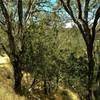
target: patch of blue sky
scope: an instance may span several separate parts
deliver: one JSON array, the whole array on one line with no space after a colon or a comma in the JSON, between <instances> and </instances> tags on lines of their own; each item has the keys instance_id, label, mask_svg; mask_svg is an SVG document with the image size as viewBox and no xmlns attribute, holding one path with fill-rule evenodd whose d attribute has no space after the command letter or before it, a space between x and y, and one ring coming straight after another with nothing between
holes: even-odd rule
<instances>
[{"instance_id":1,"label":"patch of blue sky","mask_svg":"<svg viewBox=\"0 0 100 100\"><path fill-rule=\"evenodd\" d=\"M56 3L56 0L50 0L51 3L54 4Z\"/></svg>"},{"instance_id":2,"label":"patch of blue sky","mask_svg":"<svg viewBox=\"0 0 100 100\"><path fill-rule=\"evenodd\" d=\"M46 5L42 7L44 10L49 12L52 11L53 8L56 3L56 0L50 0L50 4L49 5L47 4L43 4Z\"/></svg>"}]
</instances>

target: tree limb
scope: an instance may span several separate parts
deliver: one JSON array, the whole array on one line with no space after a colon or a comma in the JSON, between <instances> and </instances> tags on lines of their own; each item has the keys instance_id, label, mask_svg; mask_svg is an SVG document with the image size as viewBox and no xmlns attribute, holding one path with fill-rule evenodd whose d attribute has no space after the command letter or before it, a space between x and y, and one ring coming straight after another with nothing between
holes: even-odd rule
<instances>
[{"instance_id":1,"label":"tree limb","mask_svg":"<svg viewBox=\"0 0 100 100\"><path fill-rule=\"evenodd\" d=\"M88 44L87 38L85 33L84 30L85 31L85 23L87 27L87 25L85 21L81 19L81 22L77 20L76 19L74 16L73 12L72 11L71 7L70 7L70 0L67 1L67 6L63 0L60 0L63 5L63 6L66 11L70 16L74 22L78 27L82 34L86 44ZM80 7L79 7L79 11L81 11L81 15L78 16L82 16L82 11L80 10ZM79 3L79 6L80 6L80 0L77 0L78 3ZM83 24L84 24L84 25ZM84 27L83 26L84 26Z\"/></svg>"},{"instance_id":2,"label":"tree limb","mask_svg":"<svg viewBox=\"0 0 100 100\"><path fill-rule=\"evenodd\" d=\"M28 4L28 8L25 14L25 17L24 19L25 21L29 13L32 6L32 0L29 0Z\"/></svg>"},{"instance_id":3,"label":"tree limb","mask_svg":"<svg viewBox=\"0 0 100 100\"><path fill-rule=\"evenodd\" d=\"M69 8L68 10L67 6L63 0L60 0L64 8L69 15Z\"/></svg>"},{"instance_id":4,"label":"tree limb","mask_svg":"<svg viewBox=\"0 0 100 100\"><path fill-rule=\"evenodd\" d=\"M85 4L84 11L84 17L85 21L89 22L88 21L88 17L89 5L90 0L85 0Z\"/></svg>"},{"instance_id":5,"label":"tree limb","mask_svg":"<svg viewBox=\"0 0 100 100\"><path fill-rule=\"evenodd\" d=\"M91 42L93 43L95 38L96 30L97 23L100 17L100 5L96 12L95 18L93 23L92 32L92 41Z\"/></svg>"},{"instance_id":6,"label":"tree limb","mask_svg":"<svg viewBox=\"0 0 100 100\"><path fill-rule=\"evenodd\" d=\"M22 0L18 0L18 15L19 19L19 23L18 27L19 25L18 32L21 31L22 33L23 23L23 9L22 4Z\"/></svg>"},{"instance_id":7,"label":"tree limb","mask_svg":"<svg viewBox=\"0 0 100 100\"><path fill-rule=\"evenodd\" d=\"M70 7L70 0L67 0L67 6Z\"/></svg>"},{"instance_id":8,"label":"tree limb","mask_svg":"<svg viewBox=\"0 0 100 100\"><path fill-rule=\"evenodd\" d=\"M9 15L5 6L3 0L0 0L0 5L1 9L7 23L8 22L9 23L10 22L9 18L10 20Z\"/></svg>"},{"instance_id":9,"label":"tree limb","mask_svg":"<svg viewBox=\"0 0 100 100\"><path fill-rule=\"evenodd\" d=\"M70 0L67 0L67 6L63 0L60 0L63 6L66 11L71 17L76 24L77 21L74 16L73 12L70 6Z\"/></svg>"},{"instance_id":10,"label":"tree limb","mask_svg":"<svg viewBox=\"0 0 100 100\"><path fill-rule=\"evenodd\" d=\"M78 16L79 19L82 19L82 11L81 4L80 0L77 0L78 8L79 11Z\"/></svg>"},{"instance_id":11,"label":"tree limb","mask_svg":"<svg viewBox=\"0 0 100 100\"><path fill-rule=\"evenodd\" d=\"M14 55L15 53L15 48L16 46L15 45L14 38L12 34L12 26L10 18L7 10L4 4L3 0L0 0L0 6L4 17L7 25L7 31L9 43L10 51L11 51L11 55Z\"/></svg>"}]
</instances>

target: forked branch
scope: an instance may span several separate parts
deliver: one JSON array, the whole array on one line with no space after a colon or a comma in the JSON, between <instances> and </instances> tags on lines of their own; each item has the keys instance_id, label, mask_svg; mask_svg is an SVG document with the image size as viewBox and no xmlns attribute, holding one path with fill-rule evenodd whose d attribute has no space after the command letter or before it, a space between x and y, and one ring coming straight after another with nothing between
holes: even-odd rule
<instances>
[{"instance_id":1,"label":"forked branch","mask_svg":"<svg viewBox=\"0 0 100 100\"><path fill-rule=\"evenodd\" d=\"M15 45L14 38L12 34L12 25L11 20L9 16L8 12L4 4L3 0L0 0L0 4L1 10L5 19L7 27L7 32L9 41L9 45L11 52L12 55L15 54L15 48L16 46Z\"/></svg>"},{"instance_id":2,"label":"forked branch","mask_svg":"<svg viewBox=\"0 0 100 100\"><path fill-rule=\"evenodd\" d=\"M100 17L100 5L96 12L95 18L93 23L92 32L92 43L93 43L95 38L96 30L97 23Z\"/></svg>"}]
</instances>

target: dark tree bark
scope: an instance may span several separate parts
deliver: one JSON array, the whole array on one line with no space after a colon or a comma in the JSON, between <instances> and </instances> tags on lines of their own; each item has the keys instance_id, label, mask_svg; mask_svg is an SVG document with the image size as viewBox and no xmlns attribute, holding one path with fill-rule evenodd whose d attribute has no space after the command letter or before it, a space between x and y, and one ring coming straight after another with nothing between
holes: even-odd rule
<instances>
[{"instance_id":1,"label":"dark tree bark","mask_svg":"<svg viewBox=\"0 0 100 100\"><path fill-rule=\"evenodd\" d=\"M14 56L14 60L12 64L13 64L14 68L14 74L15 82L14 89L16 93L22 95L21 87L21 83L22 77L23 76L21 72L22 71L21 66L21 62L17 56Z\"/></svg>"},{"instance_id":2,"label":"dark tree bark","mask_svg":"<svg viewBox=\"0 0 100 100\"><path fill-rule=\"evenodd\" d=\"M94 96L93 90L92 86L93 88L92 84L93 86L94 74L94 68L95 64L93 54L93 47L91 43L88 47L87 45L87 49L88 61L88 83L87 87L88 91L87 100L93 100Z\"/></svg>"},{"instance_id":3,"label":"dark tree bark","mask_svg":"<svg viewBox=\"0 0 100 100\"><path fill-rule=\"evenodd\" d=\"M47 85L47 81L48 80L44 79L44 94L47 95L48 94Z\"/></svg>"}]
</instances>

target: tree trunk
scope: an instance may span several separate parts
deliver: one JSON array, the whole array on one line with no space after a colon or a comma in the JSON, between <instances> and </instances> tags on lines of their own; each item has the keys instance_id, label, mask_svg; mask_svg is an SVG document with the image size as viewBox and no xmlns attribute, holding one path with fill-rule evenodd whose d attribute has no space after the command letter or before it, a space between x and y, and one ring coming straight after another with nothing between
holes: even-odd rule
<instances>
[{"instance_id":1,"label":"tree trunk","mask_svg":"<svg viewBox=\"0 0 100 100\"><path fill-rule=\"evenodd\" d=\"M95 64L93 56L93 44L89 44L87 47L88 63L88 86L87 84L88 91L87 100L94 100L93 86L94 74L94 68Z\"/></svg>"},{"instance_id":2,"label":"tree trunk","mask_svg":"<svg viewBox=\"0 0 100 100\"><path fill-rule=\"evenodd\" d=\"M21 70L21 66L19 61L17 57L16 59L13 63L14 70L14 74L15 82L14 89L16 93L22 95L21 86L22 75Z\"/></svg>"},{"instance_id":3,"label":"tree trunk","mask_svg":"<svg viewBox=\"0 0 100 100\"><path fill-rule=\"evenodd\" d=\"M94 92L96 100L100 100L100 63L98 63L99 67L96 78L96 90ZM100 62L100 59L99 60Z\"/></svg>"},{"instance_id":4,"label":"tree trunk","mask_svg":"<svg viewBox=\"0 0 100 100\"><path fill-rule=\"evenodd\" d=\"M44 94L47 95L48 94L47 87L47 81L48 80L44 79Z\"/></svg>"}]
</instances>

